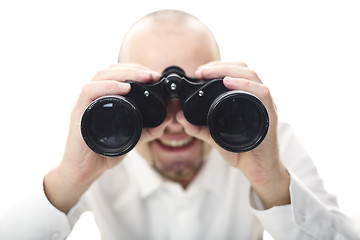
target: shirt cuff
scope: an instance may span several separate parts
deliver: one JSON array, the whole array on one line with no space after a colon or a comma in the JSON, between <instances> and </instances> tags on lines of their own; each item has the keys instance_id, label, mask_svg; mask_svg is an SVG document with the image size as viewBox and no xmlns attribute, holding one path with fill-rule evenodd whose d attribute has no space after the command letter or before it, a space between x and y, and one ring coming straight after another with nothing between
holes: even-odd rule
<instances>
[{"instance_id":1,"label":"shirt cuff","mask_svg":"<svg viewBox=\"0 0 360 240\"><path fill-rule=\"evenodd\" d=\"M65 239L71 231L71 228L67 216L62 212L55 208L48 200L45 194L42 181L41 187L39 187L29 196L25 199L22 200L3 216L1 220L0 235L0 239L15 239L13 240L22 239Z\"/></svg>"},{"instance_id":2,"label":"shirt cuff","mask_svg":"<svg viewBox=\"0 0 360 240\"><path fill-rule=\"evenodd\" d=\"M351 227L351 223L339 212L335 209L329 207L322 201L289 170L290 178L290 192L291 204L282 206L278 206L265 210L259 197L253 189L250 190L250 204L254 214L262 224L265 229L276 239L297 239L305 237L305 239L309 238L322 239L347 239L348 236L354 236Z\"/></svg>"}]
</instances>

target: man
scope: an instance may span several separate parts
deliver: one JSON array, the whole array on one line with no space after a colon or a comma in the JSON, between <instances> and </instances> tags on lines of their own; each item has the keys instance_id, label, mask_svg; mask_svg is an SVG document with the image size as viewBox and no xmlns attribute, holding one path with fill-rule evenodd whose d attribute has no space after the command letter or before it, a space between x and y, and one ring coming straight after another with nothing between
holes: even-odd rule
<instances>
[{"instance_id":1,"label":"man","mask_svg":"<svg viewBox=\"0 0 360 240\"><path fill-rule=\"evenodd\" d=\"M208 29L199 20L183 12L166 10L153 13L143 18L132 27L124 39L119 56L119 63L97 73L90 83L84 86L71 114L71 123L65 153L59 166L47 174L44 179L44 194L27 206L18 207L24 210L23 216L18 214L15 221L10 215L6 224L1 223L0 237L18 239L24 237L32 239L65 238L82 212L89 210L93 212L103 238L108 239L260 239L264 228L277 239L353 239L357 238L349 220L338 211L334 200L324 189L313 164L294 137L290 127L278 122L276 108L268 88L264 86L256 73L241 62L236 63L220 62L220 54L216 41ZM265 140L256 148L246 153L233 153L220 148L210 136L207 127L199 127L192 125L185 120L179 100L170 100L165 121L157 128L143 130L135 151L121 157L107 158L96 154L88 148L81 137L80 122L84 110L93 100L106 95L124 95L130 91L130 85L124 81L130 80L148 83L158 81L162 70L171 65L177 65L184 69L188 76L204 79L224 78L224 85L231 90L241 90L249 92L259 97L268 110L270 122L269 130ZM30 222L25 218L34 218ZM15 225L20 231L14 231Z\"/></svg>"}]
</instances>

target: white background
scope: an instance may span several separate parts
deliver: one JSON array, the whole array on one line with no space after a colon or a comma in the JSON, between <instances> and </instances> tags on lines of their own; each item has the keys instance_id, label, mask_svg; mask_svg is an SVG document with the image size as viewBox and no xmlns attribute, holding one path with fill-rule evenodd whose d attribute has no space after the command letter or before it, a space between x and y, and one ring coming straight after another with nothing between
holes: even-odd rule
<instances>
[{"instance_id":1,"label":"white background","mask_svg":"<svg viewBox=\"0 0 360 240\"><path fill-rule=\"evenodd\" d=\"M67 133L69 117L73 101L83 85L98 71L116 62L121 39L131 25L140 17L152 11L167 8L176 8L193 14L210 27L218 41L224 61L243 61L258 73L263 82L269 87L277 105L280 120L289 122L319 169L320 176L324 179L326 188L337 195L341 209L353 217L360 216L360 196L359 192L360 176L359 136L360 132L359 94L360 68L360 9L358 1L235 1L154 1L119 1L113 0L91 1L47 1L5 0L0 2L0 152L0 213L7 210L15 202L23 198L41 183L43 175L61 160ZM85 233L80 233L76 239L83 239ZM99 239L95 233L91 239Z\"/></svg>"}]
</instances>

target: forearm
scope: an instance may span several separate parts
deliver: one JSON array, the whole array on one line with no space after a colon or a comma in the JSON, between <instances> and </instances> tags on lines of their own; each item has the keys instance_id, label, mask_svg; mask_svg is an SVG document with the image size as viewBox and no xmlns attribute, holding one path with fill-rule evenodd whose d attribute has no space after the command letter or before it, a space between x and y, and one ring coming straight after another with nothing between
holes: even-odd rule
<instances>
[{"instance_id":1,"label":"forearm","mask_svg":"<svg viewBox=\"0 0 360 240\"><path fill-rule=\"evenodd\" d=\"M65 177L60 168L55 168L47 174L44 178L44 188L45 194L51 204L62 212L67 213L73 207L83 194L89 187L93 182L92 178L87 181L80 183L74 183Z\"/></svg>"}]
</instances>

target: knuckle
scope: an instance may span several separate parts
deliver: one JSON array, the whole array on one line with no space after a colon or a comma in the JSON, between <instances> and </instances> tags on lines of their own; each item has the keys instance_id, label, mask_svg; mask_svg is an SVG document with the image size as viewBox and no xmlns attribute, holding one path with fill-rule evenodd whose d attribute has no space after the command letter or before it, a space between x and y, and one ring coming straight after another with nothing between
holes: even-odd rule
<instances>
[{"instance_id":1,"label":"knuckle","mask_svg":"<svg viewBox=\"0 0 360 240\"><path fill-rule=\"evenodd\" d=\"M80 95L83 96L90 96L93 91L94 90L92 90L94 86L93 85L91 82L86 83L83 87L82 87Z\"/></svg>"},{"instance_id":2,"label":"knuckle","mask_svg":"<svg viewBox=\"0 0 360 240\"><path fill-rule=\"evenodd\" d=\"M253 84L251 80L245 80L243 83L245 88L247 89L251 87L251 84Z\"/></svg>"},{"instance_id":3,"label":"knuckle","mask_svg":"<svg viewBox=\"0 0 360 240\"><path fill-rule=\"evenodd\" d=\"M263 85L262 93L262 97L265 98L270 98L271 96L270 89L266 86Z\"/></svg>"},{"instance_id":4,"label":"knuckle","mask_svg":"<svg viewBox=\"0 0 360 240\"><path fill-rule=\"evenodd\" d=\"M81 95L88 95L91 90L92 86L92 84L90 83L86 83L82 88Z\"/></svg>"},{"instance_id":5,"label":"knuckle","mask_svg":"<svg viewBox=\"0 0 360 240\"><path fill-rule=\"evenodd\" d=\"M246 67L247 68L248 67L245 62L240 61L240 62L237 63L238 65L242 67Z\"/></svg>"},{"instance_id":6,"label":"knuckle","mask_svg":"<svg viewBox=\"0 0 360 240\"><path fill-rule=\"evenodd\" d=\"M251 69L249 69L249 74L251 79L257 79L258 77L257 73L253 70Z\"/></svg>"},{"instance_id":7,"label":"knuckle","mask_svg":"<svg viewBox=\"0 0 360 240\"><path fill-rule=\"evenodd\" d=\"M110 64L109 66L108 64L108 68L113 68L121 66L118 64Z\"/></svg>"},{"instance_id":8,"label":"knuckle","mask_svg":"<svg viewBox=\"0 0 360 240\"><path fill-rule=\"evenodd\" d=\"M104 79L107 74L108 71L105 69L103 70L101 70L97 72L92 80L92 81L96 81L99 80Z\"/></svg>"}]
</instances>

